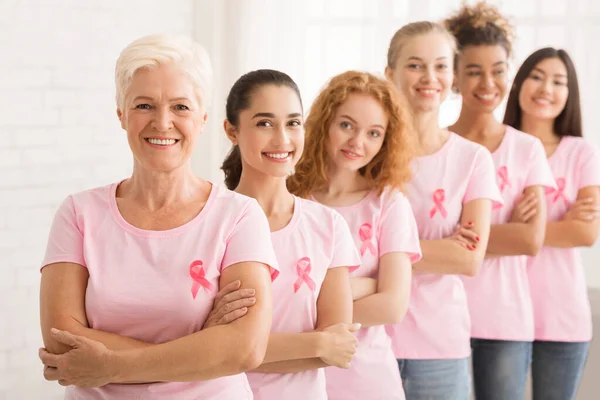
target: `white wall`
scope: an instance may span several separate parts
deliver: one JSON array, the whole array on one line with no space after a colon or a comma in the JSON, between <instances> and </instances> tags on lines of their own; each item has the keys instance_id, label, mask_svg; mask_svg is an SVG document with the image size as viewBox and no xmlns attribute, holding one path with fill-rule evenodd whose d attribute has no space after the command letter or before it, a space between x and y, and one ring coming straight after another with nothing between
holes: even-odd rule
<instances>
[{"instance_id":1,"label":"white wall","mask_svg":"<svg viewBox=\"0 0 600 400\"><path fill-rule=\"evenodd\" d=\"M41 345L38 315L39 267L53 214L60 201L71 192L108 183L127 176L131 169L131 159L124 134L120 129L115 115L113 75L114 63L120 50L133 39L148 33L174 32L192 35L202 42L211 53L215 71L215 95L207 129L200 140L193 165L201 175L215 181L223 179L218 167L229 146L221 130L226 93L233 82L243 72L262 66L287 71L300 84L307 108L326 78L345 69L383 70L388 42L394 30L410 20L439 18L458 5L459 0L173 0L0 0L0 166L3 172L0 184L0 399L60 399L62 391L56 384L43 382L36 349ZM567 0L504 0L501 5L506 12L516 16L520 38L517 44L516 64L533 50L544 45L564 46L571 51L579 71L583 95L586 134L600 144L600 115L594 111L600 106L597 94L600 89L595 38L600 37L600 3L590 0ZM585 252L590 284L600 288L600 251L597 247ZM450 123L455 114L458 100L446 104L443 123Z\"/></svg>"}]
</instances>

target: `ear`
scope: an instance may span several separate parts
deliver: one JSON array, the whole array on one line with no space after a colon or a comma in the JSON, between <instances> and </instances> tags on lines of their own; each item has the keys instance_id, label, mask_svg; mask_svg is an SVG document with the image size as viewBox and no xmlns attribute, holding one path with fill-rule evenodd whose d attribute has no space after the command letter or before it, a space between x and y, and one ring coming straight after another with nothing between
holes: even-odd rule
<instances>
[{"instance_id":1,"label":"ear","mask_svg":"<svg viewBox=\"0 0 600 400\"><path fill-rule=\"evenodd\" d=\"M200 131L200 133L203 133L206 126L208 115L209 114L205 112L203 115L202 120Z\"/></svg>"},{"instance_id":2,"label":"ear","mask_svg":"<svg viewBox=\"0 0 600 400\"><path fill-rule=\"evenodd\" d=\"M225 132L228 138L233 145L237 145L238 143L237 135L238 133L236 127L232 124L226 119L225 119L223 124Z\"/></svg>"},{"instance_id":3,"label":"ear","mask_svg":"<svg viewBox=\"0 0 600 400\"><path fill-rule=\"evenodd\" d=\"M117 108L117 115L121 125L122 129L125 129L124 116L120 108Z\"/></svg>"},{"instance_id":4,"label":"ear","mask_svg":"<svg viewBox=\"0 0 600 400\"><path fill-rule=\"evenodd\" d=\"M389 81L393 82L393 70L388 66L386 66L385 71L385 75L386 77Z\"/></svg>"}]
</instances>

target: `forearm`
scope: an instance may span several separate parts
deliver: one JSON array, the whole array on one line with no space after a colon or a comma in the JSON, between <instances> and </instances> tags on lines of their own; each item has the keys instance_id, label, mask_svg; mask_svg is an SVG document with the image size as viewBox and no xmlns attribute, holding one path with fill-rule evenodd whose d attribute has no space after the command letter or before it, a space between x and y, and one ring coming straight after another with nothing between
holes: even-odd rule
<instances>
[{"instance_id":1,"label":"forearm","mask_svg":"<svg viewBox=\"0 0 600 400\"><path fill-rule=\"evenodd\" d=\"M423 274L427 273L438 274L448 274L453 275L457 274L468 275L475 275L483 256L479 254L480 250L469 250L457 242L449 239L441 239L439 240L421 240L420 242L423 256L421 260L413 264L413 272L417 274Z\"/></svg>"},{"instance_id":2,"label":"forearm","mask_svg":"<svg viewBox=\"0 0 600 400\"><path fill-rule=\"evenodd\" d=\"M364 327L399 323L405 315L408 304L408 299L405 301L399 301L386 293L376 293L358 300L354 301L353 306L353 322L359 323Z\"/></svg>"},{"instance_id":3,"label":"forearm","mask_svg":"<svg viewBox=\"0 0 600 400\"><path fill-rule=\"evenodd\" d=\"M527 255L531 256L537 254L543 242L542 232L541 234L534 224L511 222L513 223L499 224L492 225L490 229L490 236L487 249L488 252L502 256Z\"/></svg>"},{"instance_id":4,"label":"forearm","mask_svg":"<svg viewBox=\"0 0 600 400\"><path fill-rule=\"evenodd\" d=\"M561 248L582 247L592 246L596 239L597 233L593 229L590 222L586 222L577 220L563 220L559 221L546 222L546 233L544 242L544 246Z\"/></svg>"},{"instance_id":5,"label":"forearm","mask_svg":"<svg viewBox=\"0 0 600 400\"><path fill-rule=\"evenodd\" d=\"M129 382L181 382L202 381L230 375L234 375L256 367L262 358L253 352L255 344L248 340L248 335L243 329L232 329L232 324L228 325L215 326L172 341L155 345L150 347L118 351L113 362L115 369L115 376L112 381L116 383Z\"/></svg>"},{"instance_id":6,"label":"forearm","mask_svg":"<svg viewBox=\"0 0 600 400\"><path fill-rule=\"evenodd\" d=\"M155 345L153 344L140 341L124 336L99 330L92 329L83 325L77 321L71 320L72 321L59 322L55 323L55 328L69 332L73 334L85 337L102 343L110 350L123 350L143 348ZM62 354L72 349L69 346L53 341L50 343L46 344L46 350L54 354Z\"/></svg>"},{"instance_id":7,"label":"forearm","mask_svg":"<svg viewBox=\"0 0 600 400\"><path fill-rule=\"evenodd\" d=\"M308 358L304 359L301 359L268 363L264 363L252 372L269 373L294 373L317 369L329 366L319 358Z\"/></svg>"},{"instance_id":8,"label":"forearm","mask_svg":"<svg viewBox=\"0 0 600 400\"><path fill-rule=\"evenodd\" d=\"M272 363L313 358L320 356L319 351L321 344L321 338L322 332L312 332L294 333L273 333L269 336L269 340L265 357L263 361L263 365Z\"/></svg>"},{"instance_id":9,"label":"forearm","mask_svg":"<svg viewBox=\"0 0 600 400\"><path fill-rule=\"evenodd\" d=\"M362 277L352 277L350 279L352 294L352 299L355 301L370 295L377 293L377 280L372 278Z\"/></svg>"}]
</instances>

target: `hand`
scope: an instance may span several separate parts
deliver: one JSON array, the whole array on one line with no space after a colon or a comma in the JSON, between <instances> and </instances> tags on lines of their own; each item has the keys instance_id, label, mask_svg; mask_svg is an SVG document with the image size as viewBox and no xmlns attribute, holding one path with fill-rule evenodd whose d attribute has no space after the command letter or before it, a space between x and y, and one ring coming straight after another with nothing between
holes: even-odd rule
<instances>
[{"instance_id":1,"label":"hand","mask_svg":"<svg viewBox=\"0 0 600 400\"><path fill-rule=\"evenodd\" d=\"M72 347L72 350L60 355L49 353L44 348L39 349L39 357L45 366L44 371L44 378L49 381L56 381L63 386L68 386L72 385L84 388L100 387L112 382L115 375L114 367L114 353L106 348L102 343L80 336L74 335L66 331L62 331L52 328L51 336L54 340Z\"/></svg>"},{"instance_id":2,"label":"hand","mask_svg":"<svg viewBox=\"0 0 600 400\"><path fill-rule=\"evenodd\" d=\"M246 314L249 307L253 306L256 301L254 289L239 289L242 283L238 280L228 284L218 292L214 300L214 305L204 324L203 329L219 325L226 325L240 318Z\"/></svg>"},{"instance_id":3,"label":"hand","mask_svg":"<svg viewBox=\"0 0 600 400\"><path fill-rule=\"evenodd\" d=\"M448 239L452 240L458 243L464 247L470 250L475 250L480 240L479 236L473 229L473 222L469 222L463 225L458 224L454 232Z\"/></svg>"},{"instance_id":4,"label":"hand","mask_svg":"<svg viewBox=\"0 0 600 400\"><path fill-rule=\"evenodd\" d=\"M521 197L516 205L513 209L510 220L509 222L524 223L528 223L530 219L534 217L537 213L537 207L538 201L536 196L532 193L528 193Z\"/></svg>"},{"instance_id":5,"label":"hand","mask_svg":"<svg viewBox=\"0 0 600 400\"><path fill-rule=\"evenodd\" d=\"M328 327L323 330L325 340L322 349L321 360L331 366L347 369L350 367L350 363L356 351L358 340L354 335L360 328L360 324L354 324L340 323Z\"/></svg>"},{"instance_id":6,"label":"hand","mask_svg":"<svg viewBox=\"0 0 600 400\"><path fill-rule=\"evenodd\" d=\"M589 196L588 198L580 199L575 202L565 214L563 217L563 220L578 220L587 222L595 219L600 217L600 207L594 204L594 199Z\"/></svg>"}]
</instances>

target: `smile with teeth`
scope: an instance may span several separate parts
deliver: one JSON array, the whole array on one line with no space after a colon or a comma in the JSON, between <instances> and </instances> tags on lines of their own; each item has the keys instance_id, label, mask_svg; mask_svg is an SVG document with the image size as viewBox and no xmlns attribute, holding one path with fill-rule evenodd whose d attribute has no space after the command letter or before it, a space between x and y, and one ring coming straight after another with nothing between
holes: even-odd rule
<instances>
[{"instance_id":1,"label":"smile with teeth","mask_svg":"<svg viewBox=\"0 0 600 400\"><path fill-rule=\"evenodd\" d=\"M265 152L263 153L266 157L278 160L284 160L291 156L294 153L292 152Z\"/></svg>"},{"instance_id":2,"label":"smile with teeth","mask_svg":"<svg viewBox=\"0 0 600 400\"><path fill-rule=\"evenodd\" d=\"M435 94L439 92L439 90L435 89L417 89L417 92L427 95L430 95Z\"/></svg>"},{"instance_id":3,"label":"smile with teeth","mask_svg":"<svg viewBox=\"0 0 600 400\"><path fill-rule=\"evenodd\" d=\"M496 94L475 94L475 98L476 97L485 101L490 101L495 99L496 98Z\"/></svg>"},{"instance_id":4,"label":"smile with teeth","mask_svg":"<svg viewBox=\"0 0 600 400\"><path fill-rule=\"evenodd\" d=\"M343 154L351 158L359 158L363 156L361 155L348 150L341 150Z\"/></svg>"},{"instance_id":5,"label":"smile with teeth","mask_svg":"<svg viewBox=\"0 0 600 400\"><path fill-rule=\"evenodd\" d=\"M544 98L534 98L533 101L538 104L543 106L547 106L551 104L552 103L551 100Z\"/></svg>"},{"instance_id":6,"label":"smile with teeth","mask_svg":"<svg viewBox=\"0 0 600 400\"><path fill-rule=\"evenodd\" d=\"M173 145L179 141L175 139L162 139L150 138L146 138L146 141L150 143L150 144L162 146L169 146Z\"/></svg>"}]
</instances>

